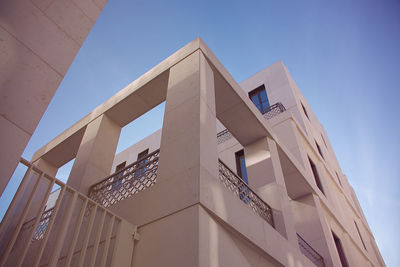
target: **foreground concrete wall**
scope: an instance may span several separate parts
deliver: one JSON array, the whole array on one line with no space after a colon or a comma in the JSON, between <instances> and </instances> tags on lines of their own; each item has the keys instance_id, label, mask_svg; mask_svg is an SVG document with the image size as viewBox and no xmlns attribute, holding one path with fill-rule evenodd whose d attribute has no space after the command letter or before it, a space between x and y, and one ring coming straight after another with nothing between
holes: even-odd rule
<instances>
[{"instance_id":1,"label":"foreground concrete wall","mask_svg":"<svg viewBox=\"0 0 400 267\"><path fill-rule=\"evenodd\" d=\"M73 60L105 5L108 0L52 0L48 1L30 0L1 0L0 5L0 132L0 193L2 193L19 161L21 155L54 94Z\"/></svg>"}]
</instances>

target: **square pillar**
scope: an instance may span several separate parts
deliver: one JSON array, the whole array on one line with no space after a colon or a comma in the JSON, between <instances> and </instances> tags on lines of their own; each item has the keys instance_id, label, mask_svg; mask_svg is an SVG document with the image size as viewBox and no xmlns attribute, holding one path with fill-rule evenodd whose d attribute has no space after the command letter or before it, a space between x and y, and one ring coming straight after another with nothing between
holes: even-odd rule
<instances>
[{"instance_id":1,"label":"square pillar","mask_svg":"<svg viewBox=\"0 0 400 267\"><path fill-rule=\"evenodd\" d=\"M157 183L162 183L167 180L178 179L193 179L198 187L198 180L201 175L211 175L217 177L218 173L218 162L216 132L216 119L215 102L214 79L213 72L205 57L201 51L197 50L174 66L169 71L169 77L161 141L159 165Z\"/></svg>"},{"instance_id":2,"label":"square pillar","mask_svg":"<svg viewBox=\"0 0 400 267\"><path fill-rule=\"evenodd\" d=\"M273 211L274 221L276 230L289 240L291 244L297 247L297 238L294 226L294 221L287 192L277 148L275 141L267 137L265 137L245 147L244 148L246 163L247 173L250 186L255 189L258 195L268 204L272 207Z\"/></svg>"},{"instance_id":3,"label":"square pillar","mask_svg":"<svg viewBox=\"0 0 400 267\"><path fill-rule=\"evenodd\" d=\"M102 114L87 125L86 129L79 148L67 183L77 190L85 194L87 193L90 186L102 180L110 174L120 134L121 127L104 114Z\"/></svg>"}]
</instances>

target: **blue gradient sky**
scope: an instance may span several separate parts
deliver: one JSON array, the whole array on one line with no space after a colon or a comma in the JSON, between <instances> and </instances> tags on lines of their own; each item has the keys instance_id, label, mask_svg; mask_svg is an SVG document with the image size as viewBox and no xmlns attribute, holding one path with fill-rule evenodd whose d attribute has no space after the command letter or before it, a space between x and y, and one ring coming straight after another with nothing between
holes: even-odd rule
<instances>
[{"instance_id":1,"label":"blue gradient sky","mask_svg":"<svg viewBox=\"0 0 400 267\"><path fill-rule=\"evenodd\" d=\"M30 160L34 152L65 129L174 52L198 36L202 38L238 82L280 59L288 67L291 74L325 128L344 172L355 189L384 258L388 266L400 266L400 176L399 144L400 52L400 1L311 1L151 1L109 0L55 95L23 155ZM159 107L144 119L122 133L119 151L161 127L163 107Z\"/></svg>"}]
</instances>

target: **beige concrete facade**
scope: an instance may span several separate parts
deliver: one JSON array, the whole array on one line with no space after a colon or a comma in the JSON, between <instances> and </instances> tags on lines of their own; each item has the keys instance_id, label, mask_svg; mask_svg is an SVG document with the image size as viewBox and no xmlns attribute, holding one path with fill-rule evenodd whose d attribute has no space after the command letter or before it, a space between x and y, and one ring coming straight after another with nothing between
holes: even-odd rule
<instances>
[{"instance_id":1,"label":"beige concrete facade","mask_svg":"<svg viewBox=\"0 0 400 267\"><path fill-rule=\"evenodd\" d=\"M236 82L199 37L165 60L114 96L35 153L32 162L47 172L53 174L66 163L76 158L67 185L92 199L137 228L140 238L136 238L131 260L124 258L124 266L347 266L385 266L353 191L341 171L326 134L282 62L277 62L240 84ZM163 128L117 155L115 153L121 128L159 104L166 101ZM262 85L265 87L271 109L262 114L249 98L248 93ZM248 182L242 180L236 172L242 148Z\"/></svg>"},{"instance_id":2,"label":"beige concrete facade","mask_svg":"<svg viewBox=\"0 0 400 267\"><path fill-rule=\"evenodd\" d=\"M60 83L107 1L108 0L2 0L0 4L0 131L0 193L2 193L19 161L22 153Z\"/></svg>"}]
</instances>

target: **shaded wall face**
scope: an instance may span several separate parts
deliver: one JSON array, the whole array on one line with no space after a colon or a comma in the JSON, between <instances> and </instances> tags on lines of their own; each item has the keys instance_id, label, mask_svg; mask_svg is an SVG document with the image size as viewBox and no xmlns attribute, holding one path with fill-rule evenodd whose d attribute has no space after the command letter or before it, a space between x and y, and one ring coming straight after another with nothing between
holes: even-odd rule
<instances>
[{"instance_id":1,"label":"shaded wall face","mask_svg":"<svg viewBox=\"0 0 400 267\"><path fill-rule=\"evenodd\" d=\"M41 118L70 65L104 6L107 0L91 1L65 1L61 0L49 1L5 0L0 2L0 37L2 41L0 57L0 129L0 145L2 149L0 153L0 192L1 194L18 163L20 157Z\"/></svg>"}]
</instances>

